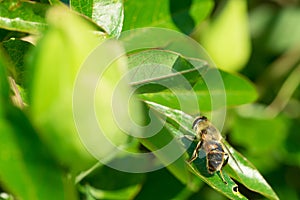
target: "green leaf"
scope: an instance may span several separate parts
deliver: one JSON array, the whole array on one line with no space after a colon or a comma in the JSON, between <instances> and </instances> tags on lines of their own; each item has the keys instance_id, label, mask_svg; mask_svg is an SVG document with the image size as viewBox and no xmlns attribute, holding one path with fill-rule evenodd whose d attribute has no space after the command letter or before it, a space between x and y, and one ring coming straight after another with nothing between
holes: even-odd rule
<instances>
[{"instance_id":1,"label":"green leaf","mask_svg":"<svg viewBox=\"0 0 300 200\"><path fill-rule=\"evenodd\" d=\"M130 199L134 198L137 192L139 192L140 188L140 186L138 185L129 186L129 187L117 190L107 191L94 188L92 186L86 185L85 187L86 193L92 197L94 199L100 199L115 200L119 200Z\"/></svg>"},{"instance_id":2,"label":"green leaf","mask_svg":"<svg viewBox=\"0 0 300 200\"><path fill-rule=\"evenodd\" d=\"M29 111L35 125L40 131L39 132L56 157L64 164L74 170L80 170L90 165L94 160L84 147L81 142L76 130L72 108L72 95L75 79L78 72L83 61L100 41L89 31L94 30L86 22L63 7L56 7L49 11L48 19L49 23L49 28L32 53L29 65L29 75L28 79L29 83L28 88L30 109Z\"/></svg>"},{"instance_id":3,"label":"green leaf","mask_svg":"<svg viewBox=\"0 0 300 200\"><path fill-rule=\"evenodd\" d=\"M3 46L7 53L7 54L12 62L12 65L15 67L12 69L10 68L9 70L11 74L9 74L13 77L17 84L22 85L24 84L25 76L25 57L28 52L33 46L31 43L24 41L16 39L11 39L3 42Z\"/></svg>"},{"instance_id":4,"label":"green leaf","mask_svg":"<svg viewBox=\"0 0 300 200\"><path fill-rule=\"evenodd\" d=\"M124 16L123 11L123 4L121 0L71 0L70 3L71 7L75 10L82 14L83 14L91 19L98 25L104 29L109 35L114 36L119 36L122 30Z\"/></svg>"},{"instance_id":5,"label":"green leaf","mask_svg":"<svg viewBox=\"0 0 300 200\"><path fill-rule=\"evenodd\" d=\"M251 163L243 156L238 152L231 147L226 141L223 141L224 143L227 147L231 154L235 159L237 161L238 165L234 162L234 160L229 158L228 165L229 165L231 169L229 169L225 167L227 173L233 178L251 190L261 194L269 199L273 199L275 200L279 199L278 197L271 187L255 167L252 163Z\"/></svg>"},{"instance_id":6,"label":"green leaf","mask_svg":"<svg viewBox=\"0 0 300 200\"><path fill-rule=\"evenodd\" d=\"M183 111L193 114L199 112L198 106L201 111L209 111L213 109L211 108L217 109L221 108L225 106L235 106L252 102L257 98L257 94L254 88L250 82L241 76L233 75L229 73L221 71L219 73L216 69L210 68L203 76L199 78L198 82L193 86L193 90L178 90L175 93L170 90L166 90L161 92L151 93L147 93L139 94L140 98L147 101L150 101L176 109L181 109L181 111L184 106L185 110ZM197 101L198 105L193 102L195 97Z\"/></svg>"},{"instance_id":7,"label":"green leaf","mask_svg":"<svg viewBox=\"0 0 300 200\"><path fill-rule=\"evenodd\" d=\"M162 169L148 173L147 174L146 178L143 183L141 190L138 194L134 199L139 200L163 199L176 199L176 195L177 195L184 189L185 185L183 184L172 175L166 168L162 168Z\"/></svg>"},{"instance_id":8,"label":"green leaf","mask_svg":"<svg viewBox=\"0 0 300 200\"><path fill-rule=\"evenodd\" d=\"M62 8L55 8L49 12L49 28L37 46L33 58L31 73L33 76L30 80L29 92L30 114L39 130L58 159L73 170L82 170L90 165L94 160L91 154L98 159L112 158L118 146L128 143L128 134L135 131L127 111L124 107L128 108L130 115L142 120L140 113L140 104L130 96L132 93L127 80L122 77L127 71L126 59L120 45L115 41L110 40L100 43L102 38L95 37L92 32L93 28L89 26L82 19Z\"/></svg>"},{"instance_id":9,"label":"green leaf","mask_svg":"<svg viewBox=\"0 0 300 200\"><path fill-rule=\"evenodd\" d=\"M174 138L166 128L161 129L158 133L151 137L144 138L139 140L147 149L151 150L156 157L164 164L165 164L170 172L172 172L175 177L183 183L187 183L189 179L189 175L185 162L185 157L183 153L184 152L181 146L180 147L180 143L175 140L173 140ZM166 147L165 149L161 150L162 147Z\"/></svg>"},{"instance_id":10,"label":"green leaf","mask_svg":"<svg viewBox=\"0 0 300 200\"><path fill-rule=\"evenodd\" d=\"M201 159L199 158L193 162L195 167L190 166L192 171L202 180L218 191L222 193L226 196L234 199L239 198L244 198L236 189L236 184L229 178L228 174L233 178L238 181L251 190L255 191L271 199L279 199L275 193L255 167L244 157L235 150L225 141L223 142L226 148L233 155L234 159L231 156L229 159L228 167L226 166L223 171L224 177L228 184L229 185L224 184L224 183L217 172L213 175L208 174L206 167L205 157ZM191 156L196 144L190 142L188 138L192 133L193 135L193 130L191 130L193 119L194 118L179 110L177 110L154 103L150 102L146 102L150 107L157 111L160 115L168 118L168 119L172 121L167 123L176 124L182 128L177 128L178 132L171 131L169 132L173 133L173 137L176 137L180 139L183 145L185 145L188 150L189 155Z\"/></svg>"},{"instance_id":11,"label":"green leaf","mask_svg":"<svg viewBox=\"0 0 300 200\"><path fill-rule=\"evenodd\" d=\"M200 93L204 92L209 92L212 97L222 96L222 93L225 92L226 100L226 106L235 106L250 103L257 99L258 95L255 88L253 84L247 80L244 76L232 74L224 71L219 70L220 75L224 85L224 89L221 85L214 85L210 86L206 81L214 81L216 74L215 69L212 69L204 75L203 80L201 80L192 88L196 91L197 95L199 91ZM205 98L202 101L206 98L200 95L198 99Z\"/></svg>"},{"instance_id":12,"label":"green leaf","mask_svg":"<svg viewBox=\"0 0 300 200\"><path fill-rule=\"evenodd\" d=\"M186 156L182 156L177 159L177 160L166 166L167 168L181 183L186 184L188 183L190 178L190 174L188 173L188 169L185 163ZM152 151L158 150L157 147L161 143L157 144L157 139L161 139L166 142L166 138L163 136L159 136L161 137L155 137L145 141L140 142ZM154 155L164 164L169 162L172 157L169 157L170 155L171 154L166 152L162 153L155 153L154 151ZM178 154L182 153L181 147L178 142L177 146L174 146L172 150L172 154ZM169 133L165 130L160 133L161 134L166 134ZM167 136L171 138L172 137Z\"/></svg>"},{"instance_id":13,"label":"green leaf","mask_svg":"<svg viewBox=\"0 0 300 200\"><path fill-rule=\"evenodd\" d=\"M217 67L226 71L237 71L243 68L250 58L251 48L250 36L248 28L247 4L247 0L234 1L236 0L231 0L226 2L226 3L222 10L216 18L212 20L204 30L201 39L201 43L215 62Z\"/></svg>"},{"instance_id":14,"label":"green leaf","mask_svg":"<svg viewBox=\"0 0 300 200\"><path fill-rule=\"evenodd\" d=\"M9 68L10 64L6 57L3 55L5 55L4 51L0 45L0 48L0 83L0 102L1 100L0 107L0 113L1 111L1 105L5 105L3 101L7 101L9 98L9 93L10 91L7 76L7 68Z\"/></svg>"},{"instance_id":15,"label":"green leaf","mask_svg":"<svg viewBox=\"0 0 300 200\"><path fill-rule=\"evenodd\" d=\"M208 66L209 61L198 59L184 57L179 54L169 50L158 49L158 50L149 49L129 54L129 65L131 69L130 74L130 84L135 88L137 93L142 93L138 95L141 99L154 102L176 109L180 109L187 113L194 114L199 113L199 108L203 111L209 111L213 109L222 108L226 106L234 106L248 103L253 101L257 98L257 94L254 88L250 82L241 76L235 75L212 68Z\"/></svg>"},{"instance_id":16,"label":"green leaf","mask_svg":"<svg viewBox=\"0 0 300 200\"><path fill-rule=\"evenodd\" d=\"M135 88L137 93L147 93L156 92L164 90L168 88L189 88L196 83L200 74L204 72L207 68L207 62L203 60L197 59L193 60L193 63L197 61L197 65L192 65L187 59L175 52L168 50L146 50L136 53L130 54L128 60L129 68L131 68L130 75L130 85Z\"/></svg>"},{"instance_id":17,"label":"green leaf","mask_svg":"<svg viewBox=\"0 0 300 200\"><path fill-rule=\"evenodd\" d=\"M71 8L82 14L83 14L88 17L91 18L92 18L93 8L93 2L95 1L91 0L70 0L70 4Z\"/></svg>"},{"instance_id":18,"label":"green leaf","mask_svg":"<svg viewBox=\"0 0 300 200\"><path fill-rule=\"evenodd\" d=\"M45 20L45 15L48 8L47 4L43 4L35 2L27 1L21 1L14 0L10 1L0 1L0 28L16 31L36 34L42 32L47 26Z\"/></svg>"},{"instance_id":19,"label":"green leaf","mask_svg":"<svg viewBox=\"0 0 300 200\"><path fill-rule=\"evenodd\" d=\"M80 181L80 190L87 195L89 194L97 199L126 199L130 198L130 199L134 198L139 191L140 191L141 185L140 183L144 180L145 176L144 174L138 173L133 174L124 172L111 168L107 166L103 165L94 170L87 175L84 179Z\"/></svg>"},{"instance_id":20,"label":"green leaf","mask_svg":"<svg viewBox=\"0 0 300 200\"><path fill-rule=\"evenodd\" d=\"M118 151L117 147L129 145L129 135L142 134L140 127L135 124L142 124L144 119L141 110L141 103L136 98L132 96L132 90L128 84L128 80L126 76L127 72L127 65L123 50L119 44L110 40L105 42L90 55L88 61L83 67L88 67L93 66L93 70L90 72L96 79L91 79L89 74L78 76L78 80L81 81L83 87L78 90L79 92L74 95L75 99L77 94L78 99L85 100L83 104L77 105L79 113L75 113L75 117L82 120L79 122L86 131L95 132L95 128L91 127L91 125L89 117L95 113L97 118L97 122L101 128L104 138L100 140L95 139L98 135L91 135L92 141L91 146L94 146L95 141L98 141L97 146L92 149L98 158L104 158L111 155L112 151L127 155L126 152ZM87 78L89 78L96 83L95 94L90 93L91 87L85 83ZM95 112L92 107L85 104L93 104L93 98L95 98ZM101 64L97 63L100 58ZM84 99L82 96L89 97ZM89 114L86 110L91 111ZM81 87L79 82L78 87ZM95 64L90 64L92 62Z\"/></svg>"},{"instance_id":21,"label":"green leaf","mask_svg":"<svg viewBox=\"0 0 300 200\"><path fill-rule=\"evenodd\" d=\"M11 38L22 38L28 35L27 33L20 32L7 30L5 29L1 29L0 27L0 42L8 40Z\"/></svg>"},{"instance_id":22,"label":"green leaf","mask_svg":"<svg viewBox=\"0 0 300 200\"><path fill-rule=\"evenodd\" d=\"M162 116L166 116L171 122L166 126L170 133L172 133L172 138L176 137L183 147L187 149L189 156L191 156L196 145L186 138L194 135L192 128L191 130L193 119L194 118L179 110L177 110L167 107L154 103L150 102L146 102L150 107L156 111ZM229 177L226 173L223 172L224 177L228 184L226 185L218 174L210 175L206 168L206 162L205 158L195 160L193 165L187 165L186 160L188 160L188 156L181 159L181 163L188 166L191 171L203 181L205 182L213 188L228 197L232 199L246 199L239 193L234 190L237 186ZM174 127L173 123L177 124L177 128ZM177 175L170 170L175 176ZM151 141L154 143L157 141ZM188 137L185 136L188 135Z\"/></svg>"},{"instance_id":23,"label":"green leaf","mask_svg":"<svg viewBox=\"0 0 300 200\"><path fill-rule=\"evenodd\" d=\"M190 34L193 30L211 11L213 7L213 1L208 0L202 1L204 0L188 1L180 2L176 0L170 0L158 1L146 0L142 1L136 0L129 0L124 3L125 16L124 23L124 30L128 30L136 28L147 27L160 27L178 30L182 31L183 33Z\"/></svg>"},{"instance_id":24,"label":"green leaf","mask_svg":"<svg viewBox=\"0 0 300 200\"><path fill-rule=\"evenodd\" d=\"M9 105L6 105L6 116L0 115L0 139L2 143L0 151L0 180L4 187L14 194L17 199L30 199L34 200L43 199L76 199L74 186L72 182L62 171L40 139L27 118L21 111Z\"/></svg>"}]
</instances>

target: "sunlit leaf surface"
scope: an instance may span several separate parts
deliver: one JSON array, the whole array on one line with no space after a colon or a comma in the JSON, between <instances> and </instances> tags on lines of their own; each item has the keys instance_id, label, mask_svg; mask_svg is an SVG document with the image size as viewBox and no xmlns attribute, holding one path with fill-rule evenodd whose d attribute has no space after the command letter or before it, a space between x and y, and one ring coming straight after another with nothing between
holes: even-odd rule
<instances>
[{"instance_id":1,"label":"sunlit leaf surface","mask_svg":"<svg viewBox=\"0 0 300 200\"><path fill-rule=\"evenodd\" d=\"M120 35L122 29L124 16L123 5L122 1L118 0L71 0L70 3L72 8L82 14L88 17L93 20L96 24L103 28L109 35L115 36L119 36L119 33Z\"/></svg>"}]
</instances>

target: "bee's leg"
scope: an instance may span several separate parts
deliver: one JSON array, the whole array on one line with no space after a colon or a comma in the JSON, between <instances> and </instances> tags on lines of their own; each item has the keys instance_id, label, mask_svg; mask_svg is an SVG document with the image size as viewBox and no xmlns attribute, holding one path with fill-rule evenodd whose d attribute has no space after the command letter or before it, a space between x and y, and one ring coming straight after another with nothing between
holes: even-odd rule
<instances>
[{"instance_id":1,"label":"bee's leg","mask_svg":"<svg viewBox=\"0 0 300 200\"><path fill-rule=\"evenodd\" d=\"M222 171L223 170L218 171L220 172L220 175L223 182L227 185L227 183L224 178Z\"/></svg>"},{"instance_id":2,"label":"bee's leg","mask_svg":"<svg viewBox=\"0 0 300 200\"><path fill-rule=\"evenodd\" d=\"M199 150L202 146L202 141L199 141L197 144L196 148L194 149L193 154L191 158L188 162L191 163L195 160L197 159Z\"/></svg>"},{"instance_id":3,"label":"bee's leg","mask_svg":"<svg viewBox=\"0 0 300 200\"><path fill-rule=\"evenodd\" d=\"M226 153L224 153L224 161L222 167L223 167L227 164L229 159L229 155Z\"/></svg>"}]
</instances>

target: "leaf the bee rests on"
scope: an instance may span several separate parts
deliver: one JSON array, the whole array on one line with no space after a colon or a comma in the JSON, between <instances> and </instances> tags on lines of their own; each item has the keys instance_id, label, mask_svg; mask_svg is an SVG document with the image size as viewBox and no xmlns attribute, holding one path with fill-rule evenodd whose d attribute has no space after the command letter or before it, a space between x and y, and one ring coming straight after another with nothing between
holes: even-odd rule
<instances>
[{"instance_id":1,"label":"leaf the bee rests on","mask_svg":"<svg viewBox=\"0 0 300 200\"><path fill-rule=\"evenodd\" d=\"M232 199L246 199L238 190L236 183L230 178L232 178L242 184L249 189L271 199L278 199L278 197L256 168L243 156L239 153L229 144L222 138L220 140L223 145L225 153L229 154L228 164L223 169L224 180L229 184L225 185L219 173L219 172L212 174L209 173L207 169L206 162L203 149L199 151L199 158L194 160L193 165L188 164L191 171L203 181L219 192ZM160 116L168 117L165 126L174 136L179 139L181 143L187 150L188 155L187 160L191 158L194 150L197 145L197 138L195 133L192 129L193 117L181 111L157 104L153 102L147 101L148 106L159 113ZM168 122L172 120L172 123ZM175 122L177 126L173 124ZM179 124L180 128L177 128Z\"/></svg>"}]
</instances>

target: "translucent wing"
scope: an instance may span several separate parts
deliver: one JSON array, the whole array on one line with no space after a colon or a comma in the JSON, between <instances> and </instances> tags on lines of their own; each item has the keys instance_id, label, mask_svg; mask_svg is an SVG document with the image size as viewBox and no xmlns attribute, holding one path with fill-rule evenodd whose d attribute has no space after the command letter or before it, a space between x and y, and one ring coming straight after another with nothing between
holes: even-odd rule
<instances>
[{"instance_id":1,"label":"translucent wing","mask_svg":"<svg viewBox=\"0 0 300 200\"><path fill-rule=\"evenodd\" d=\"M225 148L225 152L229 154L228 155L231 157L228 159L232 159L234 162L236 166L234 167L235 166L230 166L235 169L238 168L241 172L242 174L243 172L243 171L238 163L236 159L233 155L229 149L227 145L227 142L223 142L225 141L223 137L221 142Z\"/></svg>"}]
</instances>

